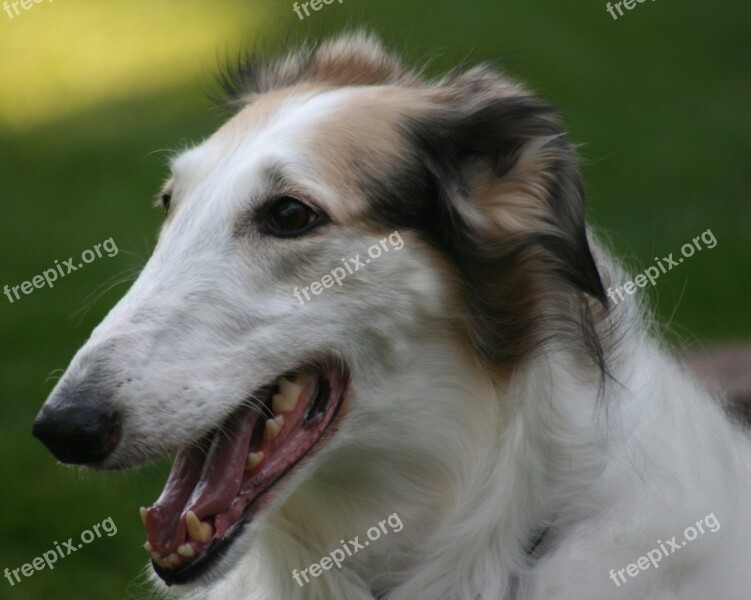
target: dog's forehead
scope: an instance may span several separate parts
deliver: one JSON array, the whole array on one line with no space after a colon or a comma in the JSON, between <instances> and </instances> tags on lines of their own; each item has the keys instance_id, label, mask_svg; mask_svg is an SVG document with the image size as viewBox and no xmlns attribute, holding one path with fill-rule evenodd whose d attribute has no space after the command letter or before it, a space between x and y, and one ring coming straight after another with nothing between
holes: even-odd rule
<instances>
[{"instance_id":1,"label":"dog's forehead","mask_svg":"<svg viewBox=\"0 0 751 600\"><path fill-rule=\"evenodd\" d=\"M373 174L387 174L396 166L395 162L403 152L404 139L399 126L407 113L406 106L414 111L420 100L416 91L392 86L371 86L330 88L300 87L260 95L251 101L202 144L186 152L173 161L173 171L176 180L183 180L186 188L199 179L232 171L256 180L270 170L284 174L292 185L310 193L333 218L341 223L356 221L367 209L364 192L372 181Z\"/></svg>"}]
</instances>

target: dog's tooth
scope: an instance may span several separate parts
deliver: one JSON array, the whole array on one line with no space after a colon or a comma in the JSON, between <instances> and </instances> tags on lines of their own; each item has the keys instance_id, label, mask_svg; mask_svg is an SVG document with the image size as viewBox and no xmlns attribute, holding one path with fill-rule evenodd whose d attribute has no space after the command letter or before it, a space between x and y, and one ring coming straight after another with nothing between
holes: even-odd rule
<instances>
[{"instance_id":1,"label":"dog's tooth","mask_svg":"<svg viewBox=\"0 0 751 600\"><path fill-rule=\"evenodd\" d=\"M274 402L280 406L278 411L275 407L273 412L288 412L297 406L297 400L302 392L302 386L296 381L293 382L283 377L279 381L279 393L273 398Z\"/></svg>"},{"instance_id":2,"label":"dog's tooth","mask_svg":"<svg viewBox=\"0 0 751 600\"><path fill-rule=\"evenodd\" d=\"M146 507L141 507L140 510L140 517L144 526L146 526L146 521L148 513L148 509L144 508Z\"/></svg>"},{"instance_id":3,"label":"dog's tooth","mask_svg":"<svg viewBox=\"0 0 751 600\"><path fill-rule=\"evenodd\" d=\"M206 542L210 540L213 535L213 527L208 523L200 521L193 511L188 511L186 515L186 526L190 539L197 542Z\"/></svg>"},{"instance_id":4,"label":"dog's tooth","mask_svg":"<svg viewBox=\"0 0 751 600\"><path fill-rule=\"evenodd\" d=\"M185 558L191 558L195 555L195 551L193 547L188 543L180 545L177 549L177 554Z\"/></svg>"},{"instance_id":5,"label":"dog's tooth","mask_svg":"<svg viewBox=\"0 0 751 600\"><path fill-rule=\"evenodd\" d=\"M153 548L149 541L146 541L143 546L147 552L151 553L153 550Z\"/></svg>"},{"instance_id":6,"label":"dog's tooth","mask_svg":"<svg viewBox=\"0 0 751 600\"><path fill-rule=\"evenodd\" d=\"M285 378L281 378L279 382L280 393L275 395L272 399L272 408L274 413L287 412L292 411L295 407L303 389L301 385L296 382L293 382Z\"/></svg>"},{"instance_id":7,"label":"dog's tooth","mask_svg":"<svg viewBox=\"0 0 751 600\"><path fill-rule=\"evenodd\" d=\"M297 381L297 376L294 380L290 380L284 377L279 380L279 386L281 394L285 395L289 395L297 397L301 390L301 385Z\"/></svg>"},{"instance_id":8,"label":"dog's tooth","mask_svg":"<svg viewBox=\"0 0 751 600\"><path fill-rule=\"evenodd\" d=\"M264 452L252 452L248 454L246 462L246 469L251 470L257 466L261 463L264 457Z\"/></svg>"},{"instance_id":9,"label":"dog's tooth","mask_svg":"<svg viewBox=\"0 0 751 600\"><path fill-rule=\"evenodd\" d=\"M269 440L274 439L279 433L284 423L284 419L281 414L273 419L269 419L266 421L264 433L264 439Z\"/></svg>"},{"instance_id":10,"label":"dog's tooth","mask_svg":"<svg viewBox=\"0 0 751 600\"><path fill-rule=\"evenodd\" d=\"M272 409L275 414L292 411L295 407L297 403L297 398L300 396L293 396L282 394L275 394L272 399Z\"/></svg>"},{"instance_id":11,"label":"dog's tooth","mask_svg":"<svg viewBox=\"0 0 751 600\"><path fill-rule=\"evenodd\" d=\"M153 560L159 564L161 563L162 559L161 555L154 551L150 551L150 555Z\"/></svg>"},{"instance_id":12,"label":"dog's tooth","mask_svg":"<svg viewBox=\"0 0 751 600\"><path fill-rule=\"evenodd\" d=\"M154 561L160 566L164 568L173 568L177 566L182 562L179 555L172 553L165 557L154 558Z\"/></svg>"}]
</instances>

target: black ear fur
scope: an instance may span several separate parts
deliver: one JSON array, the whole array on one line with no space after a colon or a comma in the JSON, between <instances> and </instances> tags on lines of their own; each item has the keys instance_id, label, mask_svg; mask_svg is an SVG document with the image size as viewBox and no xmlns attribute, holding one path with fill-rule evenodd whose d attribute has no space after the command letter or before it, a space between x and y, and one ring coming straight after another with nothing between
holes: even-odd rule
<instances>
[{"instance_id":1,"label":"black ear fur","mask_svg":"<svg viewBox=\"0 0 751 600\"><path fill-rule=\"evenodd\" d=\"M597 365L604 371L604 358L592 315L591 298L603 309L607 308L606 295L586 237L584 195L573 151L555 117L555 111L528 94L502 97L478 97L471 95L423 116L413 116L402 125L412 156L411 165L379 185L373 199L381 218L394 227L404 226L420 230L428 241L449 257L464 283L472 340L479 352L495 365L512 367L542 343L563 336L581 339ZM523 153L534 141L545 153L544 196L529 199L540 204L541 220L528 230L510 231L505 235L490 235L479 230L467 214L471 212L491 220L499 214L484 214L476 196L476 173L490 170L498 180L514 176L514 169Z\"/></svg>"},{"instance_id":2,"label":"black ear fur","mask_svg":"<svg viewBox=\"0 0 751 600\"><path fill-rule=\"evenodd\" d=\"M556 234L542 235L530 230L530 241L539 244L546 249L551 258L557 257L555 268L557 275L574 287L607 304L606 295L587 240L585 224L585 206L584 193L573 150L555 119L555 110L530 96L494 99L473 110L465 110L454 119L445 117L426 122L413 124L410 128L417 151L423 157L429 170L438 183L436 187L471 195L464 168L476 160L487 161L497 177L502 178L512 169L523 148L537 138L548 138L547 149L554 148L558 159L548 174L550 184L544 199L549 210L549 223ZM456 216L446 220L448 224L457 224ZM445 209L451 212L450 203Z\"/></svg>"}]
</instances>

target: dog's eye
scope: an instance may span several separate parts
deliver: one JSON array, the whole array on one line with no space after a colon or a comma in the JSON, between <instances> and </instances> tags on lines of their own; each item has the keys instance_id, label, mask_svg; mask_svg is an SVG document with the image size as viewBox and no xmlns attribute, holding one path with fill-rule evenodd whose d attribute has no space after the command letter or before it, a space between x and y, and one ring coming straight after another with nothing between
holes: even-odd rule
<instances>
[{"instance_id":1,"label":"dog's eye","mask_svg":"<svg viewBox=\"0 0 751 600\"><path fill-rule=\"evenodd\" d=\"M164 210L165 215L168 212L171 204L172 194L169 192L165 192L160 195L159 200Z\"/></svg>"},{"instance_id":2,"label":"dog's eye","mask_svg":"<svg viewBox=\"0 0 751 600\"><path fill-rule=\"evenodd\" d=\"M321 221L321 215L302 202L292 197L285 197L276 200L271 207L266 220L266 230L273 235L281 237L289 237L303 234Z\"/></svg>"}]
</instances>

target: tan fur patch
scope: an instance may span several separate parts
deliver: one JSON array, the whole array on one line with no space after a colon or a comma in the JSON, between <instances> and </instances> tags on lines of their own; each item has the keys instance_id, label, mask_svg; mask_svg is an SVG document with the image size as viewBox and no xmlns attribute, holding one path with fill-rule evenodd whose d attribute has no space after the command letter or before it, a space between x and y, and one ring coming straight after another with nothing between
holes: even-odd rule
<instances>
[{"instance_id":1,"label":"tan fur patch","mask_svg":"<svg viewBox=\"0 0 751 600\"><path fill-rule=\"evenodd\" d=\"M327 42L317 48L290 55L263 68L249 71L252 75L241 111L216 134L227 144L270 121L286 102L347 89L331 115L314 118L299 134L304 138L300 146L308 175L300 194L309 193L337 224L378 232L386 221L419 231L431 248L440 249L446 262L438 267L449 280L463 282L458 293L462 300L454 312L479 356L506 374L538 347L553 339L575 341L603 369L597 326L608 310L602 283L587 242L582 191L573 150L550 108L519 86L485 65L429 83L417 72L405 72L397 58L368 36L354 35Z\"/></svg>"},{"instance_id":2,"label":"tan fur patch","mask_svg":"<svg viewBox=\"0 0 751 600\"><path fill-rule=\"evenodd\" d=\"M364 201L368 187L371 183L364 179L369 174L377 178L396 169L403 153L403 138L398 131L398 122L404 118L408 108L420 102L419 92L395 87L376 87L353 90L346 104L338 110L336 116L322 120L313 125L309 133L311 153L316 163L316 178L323 184L334 184L342 206L329 207L343 223L365 225L363 218L369 207Z\"/></svg>"}]
</instances>

